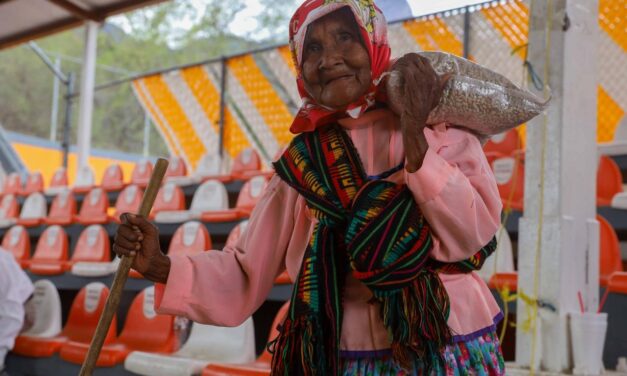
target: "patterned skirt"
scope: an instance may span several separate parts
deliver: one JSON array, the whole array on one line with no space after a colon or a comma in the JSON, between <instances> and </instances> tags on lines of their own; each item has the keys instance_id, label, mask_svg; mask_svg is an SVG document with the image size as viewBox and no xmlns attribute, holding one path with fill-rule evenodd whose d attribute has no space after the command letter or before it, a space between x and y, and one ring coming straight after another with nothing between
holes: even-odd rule
<instances>
[{"instance_id":1,"label":"patterned skirt","mask_svg":"<svg viewBox=\"0 0 627 376\"><path fill-rule=\"evenodd\" d=\"M436 364L430 375L465 376L500 376L505 374L504 362L499 343L498 336L494 330L472 339L455 343L446 347L443 354L444 362L437 359L432 363ZM401 369L393 360L389 351L378 351L376 352L342 352L342 359L343 374L355 376L376 376L380 375L409 376L422 376L426 374L421 360L416 360L411 370Z\"/></svg>"}]
</instances>

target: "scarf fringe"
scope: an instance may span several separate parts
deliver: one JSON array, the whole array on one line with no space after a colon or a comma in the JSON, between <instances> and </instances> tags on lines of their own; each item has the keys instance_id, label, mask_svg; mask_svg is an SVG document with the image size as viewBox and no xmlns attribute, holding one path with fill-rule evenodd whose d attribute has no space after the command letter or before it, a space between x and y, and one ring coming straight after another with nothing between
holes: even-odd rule
<instances>
[{"instance_id":1,"label":"scarf fringe","mask_svg":"<svg viewBox=\"0 0 627 376\"><path fill-rule=\"evenodd\" d=\"M442 349L452 341L452 333L447 323L450 306L449 299L443 284L436 273L424 270L412 283L399 290L389 291L375 291L374 295L381 304L381 314L384 324L391 334L392 342L391 347L394 360L401 366L409 369L416 358L423 359L428 370L433 369L432 359L441 359Z\"/></svg>"}]
</instances>

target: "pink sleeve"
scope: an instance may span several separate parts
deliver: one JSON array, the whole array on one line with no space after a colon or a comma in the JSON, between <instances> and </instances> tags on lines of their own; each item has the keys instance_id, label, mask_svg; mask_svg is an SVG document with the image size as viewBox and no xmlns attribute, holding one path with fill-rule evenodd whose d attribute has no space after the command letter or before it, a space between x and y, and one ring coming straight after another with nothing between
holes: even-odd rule
<instances>
[{"instance_id":1,"label":"pink sleeve","mask_svg":"<svg viewBox=\"0 0 627 376\"><path fill-rule=\"evenodd\" d=\"M185 316L196 322L224 326L237 326L253 313L263 302L273 286L275 278L285 267L285 253L293 231L294 209L297 193L274 175L252 214L247 228L235 247L226 247L221 251L214 250L191 256L171 256L171 268L166 285L156 284L155 295L155 307L158 313Z\"/></svg>"},{"instance_id":2,"label":"pink sleeve","mask_svg":"<svg viewBox=\"0 0 627 376\"><path fill-rule=\"evenodd\" d=\"M426 129L425 133L430 146L420 169L412 173L405 171L405 179L424 215L431 226L434 239L433 257L441 261L454 262L466 259L475 253L490 241L498 229L502 205L494 177L477 137L467 132L456 128L447 128L442 125L433 129Z\"/></svg>"}]
</instances>

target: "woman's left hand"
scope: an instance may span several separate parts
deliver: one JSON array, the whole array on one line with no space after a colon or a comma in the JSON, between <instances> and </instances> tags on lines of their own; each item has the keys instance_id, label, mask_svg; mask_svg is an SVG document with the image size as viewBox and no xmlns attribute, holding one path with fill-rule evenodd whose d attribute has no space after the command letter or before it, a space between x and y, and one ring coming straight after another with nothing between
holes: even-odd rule
<instances>
[{"instance_id":1,"label":"woman's left hand","mask_svg":"<svg viewBox=\"0 0 627 376\"><path fill-rule=\"evenodd\" d=\"M396 106L390 106L397 111L401 119L401 125L403 136L404 148L407 160L406 170L412 173L421 167L428 148L428 144L424 132L424 128L429 115L433 108L438 104L443 87L443 82L432 67L428 59L414 53L410 53L399 59L391 69L400 73L400 86L395 97ZM398 96L402 93L402 98Z\"/></svg>"}]
</instances>

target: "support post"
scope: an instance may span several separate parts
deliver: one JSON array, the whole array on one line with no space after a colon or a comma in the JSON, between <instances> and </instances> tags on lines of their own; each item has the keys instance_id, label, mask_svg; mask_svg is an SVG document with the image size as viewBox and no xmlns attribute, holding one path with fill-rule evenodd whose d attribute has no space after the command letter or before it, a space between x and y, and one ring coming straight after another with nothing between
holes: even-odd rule
<instances>
[{"instance_id":1,"label":"support post","mask_svg":"<svg viewBox=\"0 0 627 376\"><path fill-rule=\"evenodd\" d=\"M78 127L78 164L77 173L83 166L87 166L90 152L93 103L94 94L97 45L98 23L90 21L85 24L85 45L81 81L79 118Z\"/></svg>"},{"instance_id":2,"label":"support post","mask_svg":"<svg viewBox=\"0 0 627 376\"><path fill-rule=\"evenodd\" d=\"M595 202L597 155L596 144L597 68L598 0L547 0L532 2L530 13L530 27L528 59L537 73L550 88L552 103L544 116L539 116L528 123L525 168L524 214L519 223L519 266L516 339L516 364L535 370L541 368L555 372L570 370L567 313L579 311L578 292L582 293L586 310L596 312L598 300L599 256L598 224L595 219ZM536 308L528 298L537 298L541 305ZM546 91L537 95L549 95Z\"/></svg>"},{"instance_id":3,"label":"support post","mask_svg":"<svg viewBox=\"0 0 627 376\"><path fill-rule=\"evenodd\" d=\"M66 103L66 107L63 131L62 138L62 143L61 143L63 155L63 160L62 164L64 168L68 169L68 161L70 141L70 136L72 117L72 106L74 99L74 84L75 78L74 73L69 72L68 77L66 84L66 94L65 99Z\"/></svg>"},{"instance_id":4,"label":"support post","mask_svg":"<svg viewBox=\"0 0 627 376\"><path fill-rule=\"evenodd\" d=\"M57 138L57 131L59 103L59 92L60 78L55 75L53 79L53 91L52 95L51 116L50 141L55 142ZM55 60L55 68L57 71L61 71L61 61L58 56Z\"/></svg>"}]
</instances>

